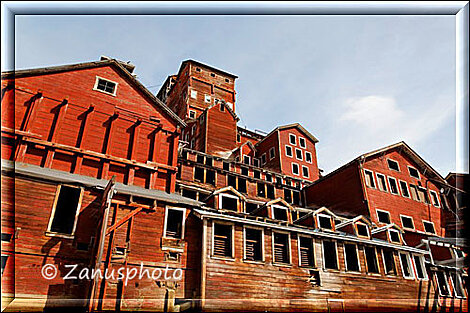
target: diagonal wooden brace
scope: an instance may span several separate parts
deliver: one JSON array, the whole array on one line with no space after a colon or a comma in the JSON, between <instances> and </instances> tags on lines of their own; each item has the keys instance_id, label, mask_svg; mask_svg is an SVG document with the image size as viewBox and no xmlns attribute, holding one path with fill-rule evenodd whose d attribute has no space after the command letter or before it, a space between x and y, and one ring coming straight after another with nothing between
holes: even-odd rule
<instances>
[{"instance_id":1,"label":"diagonal wooden brace","mask_svg":"<svg viewBox=\"0 0 470 313\"><path fill-rule=\"evenodd\" d=\"M132 211L122 219L107 229L106 235L110 234L110 233L118 228L126 222L131 218L137 214L141 211L142 211L143 207L138 207L138 208Z\"/></svg>"}]
</instances>

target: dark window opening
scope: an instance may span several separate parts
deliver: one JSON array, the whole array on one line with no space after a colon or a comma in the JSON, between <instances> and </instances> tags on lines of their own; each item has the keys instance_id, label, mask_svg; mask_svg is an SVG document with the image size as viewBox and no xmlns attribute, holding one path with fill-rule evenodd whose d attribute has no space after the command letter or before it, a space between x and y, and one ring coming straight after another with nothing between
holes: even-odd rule
<instances>
[{"instance_id":1,"label":"dark window opening","mask_svg":"<svg viewBox=\"0 0 470 313\"><path fill-rule=\"evenodd\" d=\"M248 176L248 168L242 167L241 168L241 174L247 176Z\"/></svg>"},{"instance_id":2,"label":"dark window opening","mask_svg":"<svg viewBox=\"0 0 470 313\"><path fill-rule=\"evenodd\" d=\"M284 189L284 200L289 203L292 203L292 191L289 189Z\"/></svg>"},{"instance_id":3,"label":"dark window opening","mask_svg":"<svg viewBox=\"0 0 470 313\"><path fill-rule=\"evenodd\" d=\"M411 265L410 265L408 256L406 254L400 253L400 259L402 266L403 272L403 276L406 277L412 277L413 275L411 271Z\"/></svg>"},{"instance_id":4,"label":"dark window opening","mask_svg":"<svg viewBox=\"0 0 470 313\"><path fill-rule=\"evenodd\" d=\"M230 186L236 189L237 189L237 178L235 176L229 175L227 177L227 182L228 186Z\"/></svg>"},{"instance_id":5,"label":"dark window opening","mask_svg":"<svg viewBox=\"0 0 470 313\"><path fill-rule=\"evenodd\" d=\"M338 269L338 265L337 256L336 246L335 242L331 241L323 241L323 245L324 263L324 267L327 269Z\"/></svg>"},{"instance_id":6,"label":"dark window opening","mask_svg":"<svg viewBox=\"0 0 470 313\"><path fill-rule=\"evenodd\" d=\"M215 77L215 74L213 73L209 74L212 76L210 77Z\"/></svg>"},{"instance_id":7,"label":"dark window opening","mask_svg":"<svg viewBox=\"0 0 470 313\"><path fill-rule=\"evenodd\" d=\"M225 111L225 106L222 102L220 105L220 111L223 112Z\"/></svg>"},{"instance_id":8,"label":"dark window opening","mask_svg":"<svg viewBox=\"0 0 470 313\"><path fill-rule=\"evenodd\" d=\"M204 164L204 156L202 155L197 155L196 160L197 163Z\"/></svg>"},{"instance_id":9,"label":"dark window opening","mask_svg":"<svg viewBox=\"0 0 470 313\"><path fill-rule=\"evenodd\" d=\"M404 228L413 229L414 229L413 219L411 217L401 216L402 225Z\"/></svg>"},{"instance_id":10,"label":"dark window opening","mask_svg":"<svg viewBox=\"0 0 470 313\"><path fill-rule=\"evenodd\" d=\"M243 163L249 165L250 163L250 157L245 155L243 157ZM249 174L245 174L243 175L247 175ZM243 172L243 167L242 170Z\"/></svg>"},{"instance_id":11,"label":"dark window opening","mask_svg":"<svg viewBox=\"0 0 470 313\"><path fill-rule=\"evenodd\" d=\"M359 272L360 270L359 265L359 261L357 251L357 246L354 244L345 244L344 246L346 265L346 270L348 271L352 271Z\"/></svg>"},{"instance_id":12,"label":"dark window opening","mask_svg":"<svg viewBox=\"0 0 470 313\"><path fill-rule=\"evenodd\" d=\"M221 205L221 209L229 210L234 211L238 211L238 200L239 199L221 195L220 197Z\"/></svg>"},{"instance_id":13,"label":"dark window opening","mask_svg":"<svg viewBox=\"0 0 470 313\"><path fill-rule=\"evenodd\" d=\"M275 193L274 186L270 185L266 185L267 198L271 199L275 199Z\"/></svg>"},{"instance_id":14,"label":"dark window opening","mask_svg":"<svg viewBox=\"0 0 470 313\"><path fill-rule=\"evenodd\" d=\"M314 257L313 240L310 238L303 237L299 237L300 261L300 266L311 267L315 266Z\"/></svg>"},{"instance_id":15,"label":"dark window opening","mask_svg":"<svg viewBox=\"0 0 470 313\"><path fill-rule=\"evenodd\" d=\"M238 180L238 186L237 190L242 193L246 193L247 191L247 184L246 179L242 178L239 177Z\"/></svg>"},{"instance_id":16,"label":"dark window opening","mask_svg":"<svg viewBox=\"0 0 470 313\"><path fill-rule=\"evenodd\" d=\"M331 217L325 216L318 216L319 227L323 229L328 229L332 230L332 228Z\"/></svg>"},{"instance_id":17,"label":"dark window opening","mask_svg":"<svg viewBox=\"0 0 470 313\"><path fill-rule=\"evenodd\" d=\"M276 176L276 183L280 185L282 184L282 177Z\"/></svg>"},{"instance_id":18,"label":"dark window opening","mask_svg":"<svg viewBox=\"0 0 470 313\"><path fill-rule=\"evenodd\" d=\"M418 170L414 168L408 167L410 176L418 179L420 178L419 175L419 174Z\"/></svg>"},{"instance_id":19,"label":"dark window opening","mask_svg":"<svg viewBox=\"0 0 470 313\"><path fill-rule=\"evenodd\" d=\"M365 178L366 186L373 188L375 188L375 183L373 175L373 172L366 170L364 171L365 175Z\"/></svg>"},{"instance_id":20,"label":"dark window opening","mask_svg":"<svg viewBox=\"0 0 470 313\"><path fill-rule=\"evenodd\" d=\"M204 169L199 167L195 167L194 172L194 180L200 182L204 182Z\"/></svg>"},{"instance_id":21,"label":"dark window opening","mask_svg":"<svg viewBox=\"0 0 470 313\"><path fill-rule=\"evenodd\" d=\"M253 158L253 165L257 167L259 167L260 163L259 159L257 158Z\"/></svg>"},{"instance_id":22,"label":"dark window opening","mask_svg":"<svg viewBox=\"0 0 470 313\"><path fill-rule=\"evenodd\" d=\"M84 251L88 251L89 249L89 244L87 243L81 242L77 242L77 247L76 245L77 250Z\"/></svg>"},{"instance_id":23,"label":"dark window opening","mask_svg":"<svg viewBox=\"0 0 470 313\"><path fill-rule=\"evenodd\" d=\"M437 271L436 274L437 281L440 295L445 296L450 296L450 291L447 282L447 278L445 273L441 271Z\"/></svg>"},{"instance_id":24,"label":"dark window opening","mask_svg":"<svg viewBox=\"0 0 470 313\"><path fill-rule=\"evenodd\" d=\"M396 171L400 171L398 162L389 159L387 160L389 169L395 170Z\"/></svg>"},{"instance_id":25,"label":"dark window opening","mask_svg":"<svg viewBox=\"0 0 470 313\"><path fill-rule=\"evenodd\" d=\"M377 259L376 253L376 249L372 247L364 247L365 256L366 256L367 271L371 273L379 273L379 269Z\"/></svg>"},{"instance_id":26,"label":"dark window opening","mask_svg":"<svg viewBox=\"0 0 470 313\"><path fill-rule=\"evenodd\" d=\"M9 256L7 255L1 255L1 274L3 275L4 270L6 266L7 261Z\"/></svg>"},{"instance_id":27,"label":"dark window opening","mask_svg":"<svg viewBox=\"0 0 470 313\"><path fill-rule=\"evenodd\" d=\"M383 250L384 264L385 274L388 275L396 275L396 267L393 252L390 250Z\"/></svg>"},{"instance_id":28,"label":"dark window opening","mask_svg":"<svg viewBox=\"0 0 470 313\"><path fill-rule=\"evenodd\" d=\"M228 257L232 257L232 226L230 225L219 224L215 223L214 226L214 249L213 253L215 256Z\"/></svg>"},{"instance_id":29,"label":"dark window opening","mask_svg":"<svg viewBox=\"0 0 470 313\"><path fill-rule=\"evenodd\" d=\"M247 228L245 230L245 258L246 260L255 261L262 261L262 232L263 231L255 229Z\"/></svg>"},{"instance_id":30,"label":"dark window opening","mask_svg":"<svg viewBox=\"0 0 470 313\"><path fill-rule=\"evenodd\" d=\"M211 170L206 170L206 183L210 184L214 186L215 186L216 182L215 181L215 171Z\"/></svg>"},{"instance_id":31,"label":"dark window opening","mask_svg":"<svg viewBox=\"0 0 470 313\"><path fill-rule=\"evenodd\" d=\"M6 233L1 233L1 241L3 241L10 242L12 237L12 234Z\"/></svg>"},{"instance_id":32,"label":"dark window opening","mask_svg":"<svg viewBox=\"0 0 470 313\"><path fill-rule=\"evenodd\" d=\"M272 178L271 174L265 174L265 180L269 182L272 182Z\"/></svg>"},{"instance_id":33,"label":"dark window opening","mask_svg":"<svg viewBox=\"0 0 470 313\"><path fill-rule=\"evenodd\" d=\"M209 166L213 166L213 159L210 157L206 157L205 162L205 164Z\"/></svg>"},{"instance_id":34,"label":"dark window opening","mask_svg":"<svg viewBox=\"0 0 470 313\"><path fill-rule=\"evenodd\" d=\"M458 297L462 298L465 297L464 291L463 289L462 282L460 274L451 271L449 274L450 274L454 289L455 296Z\"/></svg>"},{"instance_id":35,"label":"dark window opening","mask_svg":"<svg viewBox=\"0 0 470 313\"><path fill-rule=\"evenodd\" d=\"M296 152L296 158L302 160L303 158L302 150L297 149L295 150Z\"/></svg>"},{"instance_id":36,"label":"dark window opening","mask_svg":"<svg viewBox=\"0 0 470 313\"><path fill-rule=\"evenodd\" d=\"M414 260L417 277L419 279L425 279L425 271L422 265L421 261L421 257L416 255L413 255L413 260Z\"/></svg>"},{"instance_id":37,"label":"dark window opening","mask_svg":"<svg viewBox=\"0 0 470 313\"><path fill-rule=\"evenodd\" d=\"M261 175L260 171L256 170L253 171L254 178L260 179Z\"/></svg>"},{"instance_id":38,"label":"dark window opening","mask_svg":"<svg viewBox=\"0 0 470 313\"><path fill-rule=\"evenodd\" d=\"M437 207L439 207L439 202L437 193L433 191L431 191L430 194L431 194L432 204Z\"/></svg>"},{"instance_id":39,"label":"dark window opening","mask_svg":"<svg viewBox=\"0 0 470 313\"><path fill-rule=\"evenodd\" d=\"M300 196L300 192L298 191L294 191L292 192L293 198L293 204L297 205L301 205Z\"/></svg>"},{"instance_id":40,"label":"dark window opening","mask_svg":"<svg viewBox=\"0 0 470 313\"><path fill-rule=\"evenodd\" d=\"M180 210L168 209L167 214L167 223L165 235L166 237L177 238L181 238L182 236L182 225L184 216L183 215L183 211Z\"/></svg>"},{"instance_id":41,"label":"dark window opening","mask_svg":"<svg viewBox=\"0 0 470 313\"><path fill-rule=\"evenodd\" d=\"M426 189L424 188L420 188L418 189L418 193L419 195L421 200L425 199L424 200L424 201L426 204L430 204L430 200Z\"/></svg>"},{"instance_id":42,"label":"dark window opening","mask_svg":"<svg viewBox=\"0 0 470 313\"><path fill-rule=\"evenodd\" d=\"M240 144L241 140L241 135L239 134L237 134L237 142L239 142Z\"/></svg>"},{"instance_id":43,"label":"dark window opening","mask_svg":"<svg viewBox=\"0 0 470 313\"><path fill-rule=\"evenodd\" d=\"M258 204L249 202L246 202L245 209L246 213L250 213L257 209L258 208Z\"/></svg>"},{"instance_id":44,"label":"dark window opening","mask_svg":"<svg viewBox=\"0 0 470 313\"><path fill-rule=\"evenodd\" d=\"M266 197L265 184L261 183L257 183L257 195L260 197Z\"/></svg>"},{"instance_id":45,"label":"dark window opening","mask_svg":"<svg viewBox=\"0 0 470 313\"><path fill-rule=\"evenodd\" d=\"M294 175L298 175L299 173L299 165L295 163L292 163L292 172Z\"/></svg>"},{"instance_id":46,"label":"dark window opening","mask_svg":"<svg viewBox=\"0 0 470 313\"><path fill-rule=\"evenodd\" d=\"M98 80L97 89L111 94L114 94L116 86L116 83L106 80L98 78Z\"/></svg>"},{"instance_id":47,"label":"dark window opening","mask_svg":"<svg viewBox=\"0 0 470 313\"><path fill-rule=\"evenodd\" d=\"M378 222L383 223L389 224L390 222L390 214L387 212L381 211L377 211Z\"/></svg>"},{"instance_id":48,"label":"dark window opening","mask_svg":"<svg viewBox=\"0 0 470 313\"><path fill-rule=\"evenodd\" d=\"M435 234L434 224L430 222L424 221L423 220L423 224L424 226L425 232Z\"/></svg>"},{"instance_id":49,"label":"dark window opening","mask_svg":"<svg viewBox=\"0 0 470 313\"><path fill-rule=\"evenodd\" d=\"M306 152L305 155L306 162L307 162L311 163L312 161L312 156L310 152Z\"/></svg>"},{"instance_id":50,"label":"dark window opening","mask_svg":"<svg viewBox=\"0 0 470 313\"><path fill-rule=\"evenodd\" d=\"M308 167L302 166L302 173L304 177L309 177L309 171Z\"/></svg>"},{"instance_id":51,"label":"dark window opening","mask_svg":"<svg viewBox=\"0 0 470 313\"><path fill-rule=\"evenodd\" d=\"M187 160L188 158L188 152L187 151L183 151L182 155L183 159Z\"/></svg>"},{"instance_id":52,"label":"dark window opening","mask_svg":"<svg viewBox=\"0 0 470 313\"><path fill-rule=\"evenodd\" d=\"M368 229L367 225L358 223L356 224L357 230L357 234L360 236L369 237Z\"/></svg>"},{"instance_id":53,"label":"dark window opening","mask_svg":"<svg viewBox=\"0 0 470 313\"><path fill-rule=\"evenodd\" d=\"M197 192L193 190L186 189L182 189L182 196L185 197L190 198L196 200L197 200Z\"/></svg>"},{"instance_id":54,"label":"dark window opening","mask_svg":"<svg viewBox=\"0 0 470 313\"><path fill-rule=\"evenodd\" d=\"M388 181L389 179L390 190L392 194L396 194L400 193L398 191L398 187L395 179L394 179L390 177L389 177Z\"/></svg>"},{"instance_id":55,"label":"dark window opening","mask_svg":"<svg viewBox=\"0 0 470 313\"><path fill-rule=\"evenodd\" d=\"M286 264L290 263L289 260L289 250L288 252L289 247L288 236L287 234L273 233L274 239L274 262L279 263L284 263Z\"/></svg>"},{"instance_id":56,"label":"dark window opening","mask_svg":"<svg viewBox=\"0 0 470 313\"><path fill-rule=\"evenodd\" d=\"M66 234L72 234L75 222L76 215L79 205L80 198L82 190L79 188L70 187L62 185L60 188L57 203L54 211L54 215L50 229L51 232L54 232Z\"/></svg>"},{"instance_id":57,"label":"dark window opening","mask_svg":"<svg viewBox=\"0 0 470 313\"><path fill-rule=\"evenodd\" d=\"M229 171L230 169L230 163L226 162L223 162L223 169Z\"/></svg>"},{"instance_id":58,"label":"dark window opening","mask_svg":"<svg viewBox=\"0 0 470 313\"><path fill-rule=\"evenodd\" d=\"M286 221L288 221L288 217L287 208L273 207L273 219L281 220Z\"/></svg>"},{"instance_id":59,"label":"dark window opening","mask_svg":"<svg viewBox=\"0 0 470 313\"><path fill-rule=\"evenodd\" d=\"M400 181L400 186L402 191L402 195L409 198L410 196L406 182L402 181Z\"/></svg>"},{"instance_id":60,"label":"dark window opening","mask_svg":"<svg viewBox=\"0 0 470 313\"><path fill-rule=\"evenodd\" d=\"M377 174L377 176L378 186L381 191L385 191L389 190L387 188L386 179L385 181L385 176L381 174Z\"/></svg>"},{"instance_id":61,"label":"dark window opening","mask_svg":"<svg viewBox=\"0 0 470 313\"><path fill-rule=\"evenodd\" d=\"M292 152L292 148L291 147L286 145L285 147L286 151L286 156L291 157L293 156Z\"/></svg>"},{"instance_id":62,"label":"dark window opening","mask_svg":"<svg viewBox=\"0 0 470 313\"><path fill-rule=\"evenodd\" d=\"M400 238L399 232L397 231L390 230L389 232L390 236L391 243L392 242L397 243L401 243Z\"/></svg>"}]
</instances>

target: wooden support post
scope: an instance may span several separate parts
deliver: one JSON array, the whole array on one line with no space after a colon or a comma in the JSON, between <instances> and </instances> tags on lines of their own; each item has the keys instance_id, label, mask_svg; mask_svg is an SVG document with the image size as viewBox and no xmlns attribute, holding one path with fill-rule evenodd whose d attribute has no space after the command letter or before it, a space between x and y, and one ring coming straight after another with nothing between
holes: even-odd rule
<instances>
[{"instance_id":1,"label":"wooden support post","mask_svg":"<svg viewBox=\"0 0 470 313\"><path fill-rule=\"evenodd\" d=\"M142 120L141 119L137 119L136 123L131 127L133 127L131 140L130 145L130 150L128 154L128 158L131 160L135 160L135 153L139 135L140 133L139 129L140 130L139 126L142 122ZM131 165L131 166L128 167L128 174L127 183L128 185L132 185L134 181L135 171L135 167Z\"/></svg>"},{"instance_id":2,"label":"wooden support post","mask_svg":"<svg viewBox=\"0 0 470 313\"><path fill-rule=\"evenodd\" d=\"M29 131L38 113L39 109L39 105L43 98L42 91L38 91L38 93L33 96L29 101L29 105L27 111L24 116L22 124L20 127L20 131L27 132ZM14 160L19 162L23 162L27 147L27 143L23 142L23 136L20 136L18 139Z\"/></svg>"},{"instance_id":3,"label":"wooden support post","mask_svg":"<svg viewBox=\"0 0 470 313\"><path fill-rule=\"evenodd\" d=\"M114 133L114 121L119 117L119 113L115 111L114 115L109 118L109 123L107 133L108 133L106 141L106 146L103 152L105 155L109 155L110 148ZM103 160L103 162L101 174L101 178L104 179L108 179L109 166L110 166L109 160Z\"/></svg>"},{"instance_id":4,"label":"wooden support post","mask_svg":"<svg viewBox=\"0 0 470 313\"><path fill-rule=\"evenodd\" d=\"M79 134L80 137L77 140L76 148L81 148L83 147L83 143L86 139L90 128L91 120L92 122L93 113L95 108L93 104L92 104L84 114L85 114L84 118L82 122L81 132ZM76 153L75 165L73 169L73 173L78 174L82 173L81 172L81 168L83 160L83 155L79 153L77 155Z\"/></svg>"},{"instance_id":5,"label":"wooden support post","mask_svg":"<svg viewBox=\"0 0 470 313\"><path fill-rule=\"evenodd\" d=\"M170 162L171 167L172 166L177 166L178 143L179 137L179 132L177 132L172 135L171 149ZM171 193L175 192L176 180L176 171L171 171L170 174L169 188L169 192Z\"/></svg>"},{"instance_id":6,"label":"wooden support post","mask_svg":"<svg viewBox=\"0 0 470 313\"><path fill-rule=\"evenodd\" d=\"M48 140L48 141L53 142L57 141L56 140L57 135L60 131L62 124L64 118L68 108L68 100L64 99L61 104L60 103L57 107L58 112L56 114L56 120L51 127L50 134ZM48 148L44 165L45 168L50 168L52 164L53 156L54 158L55 149L53 148Z\"/></svg>"},{"instance_id":7,"label":"wooden support post","mask_svg":"<svg viewBox=\"0 0 470 313\"><path fill-rule=\"evenodd\" d=\"M154 131L153 134L152 151L151 158L150 162L158 162L158 155L160 150L161 140L161 135L162 129L160 124ZM151 189L155 188L157 176L158 176L157 170L151 172L150 176L150 180L149 187Z\"/></svg>"},{"instance_id":8,"label":"wooden support post","mask_svg":"<svg viewBox=\"0 0 470 313\"><path fill-rule=\"evenodd\" d=\"M130 250L130 246L132 235L132 230L134 222L134 216L131 216L129 220L128 225L127 234L126 238L127 248L124 265L124 268L127 268L128 262L128 258ZM116 296L116 301L120 301L116 304L116 309L120 311L121 309L123 297L125 286L123 283L122 286L120 290L120 294Z\"/></svg>"}]
</instances>

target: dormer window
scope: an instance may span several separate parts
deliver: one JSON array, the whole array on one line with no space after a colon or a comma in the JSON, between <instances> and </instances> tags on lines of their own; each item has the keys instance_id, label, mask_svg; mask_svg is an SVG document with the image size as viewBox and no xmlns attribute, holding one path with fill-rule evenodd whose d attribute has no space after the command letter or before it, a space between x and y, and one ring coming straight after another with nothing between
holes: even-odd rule
<instances>
[{"instance_id":1,"label":"dormer window","mask_svg":"<svg viewBox=\"0 0 470 313\"><path fill-rule=\"evenodd\" d=\"M95 84L93 89L102 92L115 96L116 95L117 87L118 83L102 78L97 76L96 79Z\"/></svg>"},{"instance_id":2,"label":"dormer window","mask_svg":"<svg viewBox=\"0 0 470 313\"><path fill-rule=\"evenodd\" d=\"M356 223L356 227L357 235L362 237L366 237L369 238L369 233L368 226L366 224L360 223Z\"/></svg>"},{"instance_id":3,"label":"dormer window","mask_svg":"<svg viewBox=\"0 0 470 313\"><path fill-rule=\"evenodd\" d=\"M390 242L395 243L396 243L400 244L401 242L400 238L400 234L397 230L391 229L388 230L388 231Z\"/></svg>"},{"instance_id":4,"label":"dormer window","mask_svg":"<svg viewBox=\"0 0 470 313\"><path fill-rule=\"evenodd\" d=\"M238 204L239 200L237 196L226 194L219 194L219 209L220 209L238 212Z\"/></svg>"},{"instance_id":5,"label":"dormer window","mask_svg":"<svg viewBox=\"0 0 470 313\"><path fill-rule=\"evenodd\" d=\"M273 205L272 208L272 213L273 219L279 220L288 221L288 209L285 207Z\"/></svg>"},{"instance_id":6,"label":"dormer window","mask_svg":"<svg viewBox=\"0 0 470 313\"><path fill-rule=\"evenodd\" d=\"M322 229L333 230L333 225L331 216L327 215L319 214L317 216L318 227Z\"/></svg>"},{"instance_id":7,"label":"dormer window","mask_svg":"<svg viewBox=\"0 0 470 313\"><path fill-rule=\"evenodd\" d=\"M209 74L212 76L210 77L215 77L215 74L213 73Z\"/></svg>"}]
</instances>

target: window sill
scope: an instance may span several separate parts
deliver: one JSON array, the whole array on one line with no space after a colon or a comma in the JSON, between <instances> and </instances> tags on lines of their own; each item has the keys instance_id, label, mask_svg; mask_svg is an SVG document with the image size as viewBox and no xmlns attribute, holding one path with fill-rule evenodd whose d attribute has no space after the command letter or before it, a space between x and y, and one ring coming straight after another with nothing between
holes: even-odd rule
<instances>
[{"instance_id":1,"label":"window sill","mask_svg":"<svg viewBox=\"0 0 470 313\"><path fill-rule=\"evenodd\" d=\"M292 267L292 264L288 263L277 263L279 262L275 263L273 261L272 265L274 266L281 267Z\"/></svg>"},{"instance_id":2,"label":"window sill","mask_svg":"<svg viewBox=\"0 0 470 313\"><path fill-rule=\"evenodd\" d=\"M74 239L74 235L65 234L53 232L47 231L45 232L45 236L50 237L57 237L67 239Z\"/></svg>"},{"instance_id":3,"label":"window sill","mask_svg":"<svg viewBox=\"0 0 470 313\"><path fill-rule=\"evenodd\" d=\"M231 261L234 262L235 260L235 258L228 257L216 256L212 256L209 258L217 260Z\"/></svg>"},{"instance_id":4,"label":"window sill","mask_svg":"<svg viewBox=\"0 0 470 313\"><path fill-rule=\"evenodd\" d=\"M335 269L323 268L323 271L326 272L333 272L340 273L340 270L339 269Z\"/></svg>"},{"instance_id":5,"label":"window sill","mask_svg":"<svg viewBox=\"0 0 470 313\"><path fill-rule=\"evenodd\" d=\"M245 263L254 264L264 265L265 263L265 261L259 261L245 260L244 258L243 262Z\"/></svg>"},{"instance_id":6,"label":"window sill","mask_svg":"<svg viewBox=\"0 0 470 313\"><path fill-rule=\"evenodd\" d=\"M116 97L116 94L115 93L111 93L95 88L92 90L97 91L101 93L106 94L111 96Z\"/></svg>"}]
</instances>

